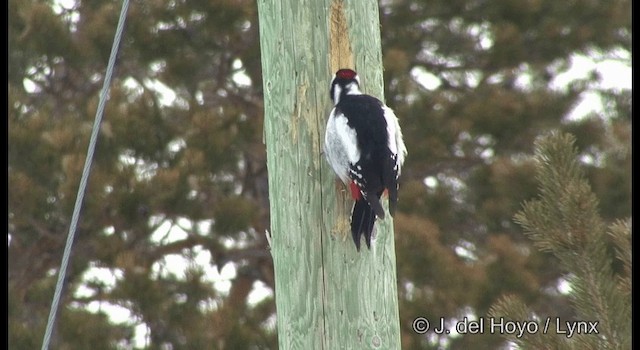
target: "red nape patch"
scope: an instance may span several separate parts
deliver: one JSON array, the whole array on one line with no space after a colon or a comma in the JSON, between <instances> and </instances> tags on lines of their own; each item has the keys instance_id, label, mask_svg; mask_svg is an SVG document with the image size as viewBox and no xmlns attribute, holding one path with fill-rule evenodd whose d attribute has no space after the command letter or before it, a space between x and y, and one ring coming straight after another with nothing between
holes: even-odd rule
<instances>
[{"instance_id":1,"label":"red nape patch","mask_svg":"<svg viewBox=\"0 0 640 350\"><path fill-rule=\"evenodd\" d=\"M336 72L336 76L339 78L350 80L355 78L354 77L358 74L356 72L350 69L341 69Z\"/></svg>"},{"instance_id":2,"label":"red nape patch","mask_svg":"<svg viewBox=\"0 0 640 350\"><path fill-rule=\"evenodd\" d=\"M352 181L350 184L350 189L352 197L355 200L359 200L362 198L362 194L359 187L356 183Z\"/></svg>"}]
</instances>

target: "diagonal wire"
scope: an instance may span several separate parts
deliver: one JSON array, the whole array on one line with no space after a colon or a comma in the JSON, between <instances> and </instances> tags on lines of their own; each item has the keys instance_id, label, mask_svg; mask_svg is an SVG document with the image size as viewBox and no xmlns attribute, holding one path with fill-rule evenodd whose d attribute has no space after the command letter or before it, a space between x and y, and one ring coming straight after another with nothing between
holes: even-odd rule
<instances>
[{"instance_id":1,"label":"diagonal wire","mask_svg":"<svg viewBox=\"0 0 640 350\"><path fill-rule=\"evenodd\" d=\"M55 321L59 303L70 255L85 191L95 148L109 88L117 54L129 5L129 0L124 0L119 19L110 55L103 85L100 96L86 158L78 190L63 256L50 312L43 340L42 350L47 350L49 346L52 331Z\"/></svg>"}]
</instances>

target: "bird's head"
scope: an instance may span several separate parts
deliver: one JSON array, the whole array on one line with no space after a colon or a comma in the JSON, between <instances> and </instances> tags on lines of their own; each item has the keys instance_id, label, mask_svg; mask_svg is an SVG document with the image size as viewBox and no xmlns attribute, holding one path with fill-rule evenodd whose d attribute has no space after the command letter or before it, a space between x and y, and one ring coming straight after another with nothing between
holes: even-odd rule
<instances>
[{"instance_id":1,"label":"bird's head","mask_svg":"<svg viewBox=\"0 0 640 350\"><path fill-rule=\"evenodd\" d=\"M360 80L357 74L354 70L348 69L339 69L336 73L331 83L330 90L330 95L335 105L337 105L341 97L345 95L357 95L361 94L360 87L359 89Z\"/></svg>"}]
</instances>

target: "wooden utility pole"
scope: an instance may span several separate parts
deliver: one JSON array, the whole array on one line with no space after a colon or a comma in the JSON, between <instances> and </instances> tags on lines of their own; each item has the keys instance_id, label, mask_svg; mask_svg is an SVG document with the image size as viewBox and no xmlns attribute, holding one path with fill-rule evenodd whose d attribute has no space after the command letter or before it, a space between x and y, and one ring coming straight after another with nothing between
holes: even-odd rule
<instances>
[{"instance_id":1,"label":"wooden utility pole","mask_svg":"<svg viewBox=\"0 0 640 350\"><path fill-rule=\"evenodd\" d=\"M351 239L349 217L352 203L344 186L336 186L335 177L322 153L326 120L332 107L329 95L329 83L338 68L353 68L359 73L364 92L383 99L383 86L378 3L374 0L258 0L265 111L265 138L268 164L271 218L271 245L275 271L277 323L280 350L293 349L400 349L400 333L397 296L396 267L392 220L377 221L377 237L370 251L365 247L358 254Z\"/></svg>"}]
</instances>

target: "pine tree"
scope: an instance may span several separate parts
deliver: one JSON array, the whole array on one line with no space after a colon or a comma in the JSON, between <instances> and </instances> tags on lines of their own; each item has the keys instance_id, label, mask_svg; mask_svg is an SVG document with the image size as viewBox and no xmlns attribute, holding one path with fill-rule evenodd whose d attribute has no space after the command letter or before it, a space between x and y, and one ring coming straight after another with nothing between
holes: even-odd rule
<instances>
[{"instance_id":1,"label":"pine tree","mask_svg":"<svg viewBox=\"0 0 640 350\"><path fill-rule=\"evenodd\" d=\"M555 348L560 349L631 349L631 292L630 288L631 252L630 220L617 222L607 227L598 210L598 201L583 173L577 158L575 139L572 135L555 132L536 140L536 178L539 185L539 198L525 203L523 209L515 217L515 221L520 224L538 249L552 253L557 259L571 286L570 299L575 311L575 318L571 320L560 320L551 315L537 315L539 319L554 318L549 335L538 334L524 338L509 337L511 341L529 349ZM506 316L513 320L532 320L532 314L522 302L512 297L502 299L493 309L493 317ZM564 334L552 335L559 330L566 330L565 321L597 322L597 332L589 334L580 334L570 338ZM623 269L616 269L616 265L622 265ZM589 326L588 332L593 331Z\"/></svg>"}]
</instances>

